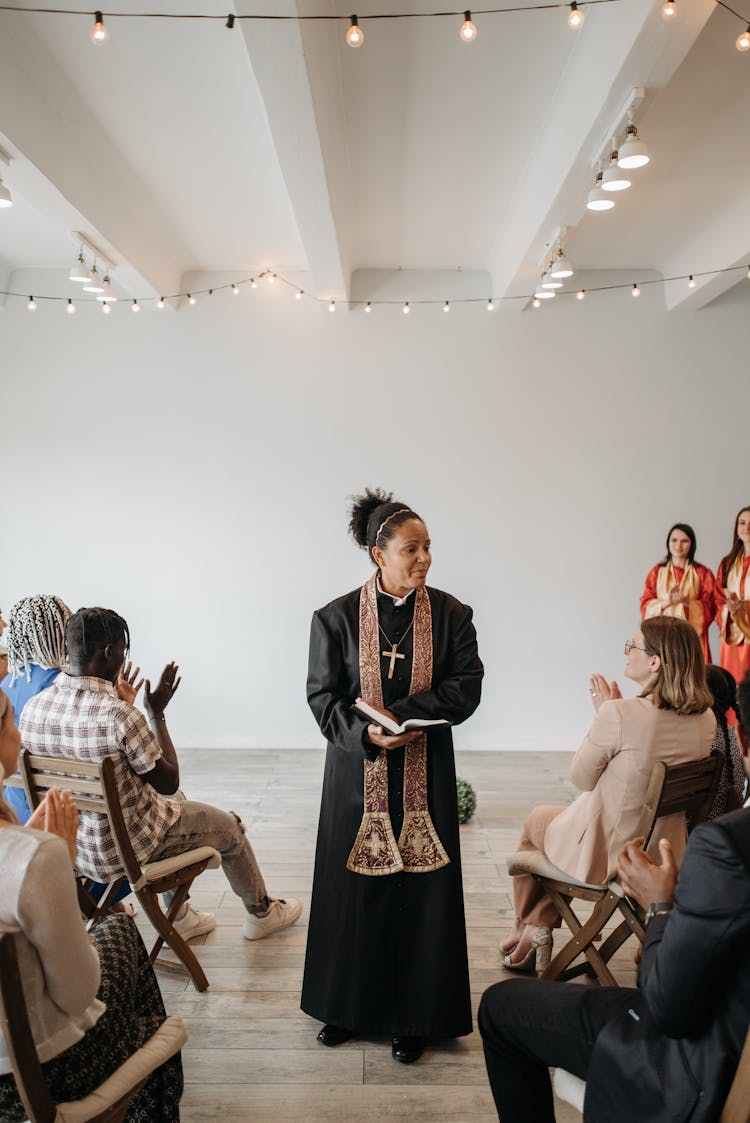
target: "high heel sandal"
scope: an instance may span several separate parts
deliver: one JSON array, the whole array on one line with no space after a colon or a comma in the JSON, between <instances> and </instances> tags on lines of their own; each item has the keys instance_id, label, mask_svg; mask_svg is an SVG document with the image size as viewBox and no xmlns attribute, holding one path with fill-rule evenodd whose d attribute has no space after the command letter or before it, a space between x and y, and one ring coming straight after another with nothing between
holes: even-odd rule
<instances>
[{"instance_id":1,"label":"high heel sandal","mask_svg":"<svg viewBox=\"0 0 750 1123\"><path fill-rule=\"evenodd\" d=\"M551 929L547 927L538 927L534 933L531 948L523 959L516 962L511 959L512 952L505 955L503 961L506 968L523 973L541 975L548 965L551 959L552 943Z\"/></svg>"}]
</instances>

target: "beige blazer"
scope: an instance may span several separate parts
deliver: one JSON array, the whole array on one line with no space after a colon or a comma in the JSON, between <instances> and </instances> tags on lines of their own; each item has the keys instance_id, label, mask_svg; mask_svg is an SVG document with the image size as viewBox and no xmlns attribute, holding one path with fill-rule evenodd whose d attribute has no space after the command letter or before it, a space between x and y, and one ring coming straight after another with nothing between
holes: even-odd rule
<instances>
[{"instance_id":1,"label":"beige blazer","mask_svg":"<svg viewBox=\"0 0 750 1123\"><path fill-rule=\"evenodd\" d=\"M601 706L587 735L574 757L571 767L571 779L582 792L571 805L555 816L544 831L544 850L554 864L582 880L601 883L615 875L617 857L624 843L635 836L653 764L660 761L670 765L702 758L710 754L717 722L711 710L697 715L680 715L670 710L659 710L647 697L607 701ZM665 816L657 822L649 852L657 856L659 838L667 838L671 843L677 863L681 862L687 836L684 814Z\"/></svg>"}]
</instances>

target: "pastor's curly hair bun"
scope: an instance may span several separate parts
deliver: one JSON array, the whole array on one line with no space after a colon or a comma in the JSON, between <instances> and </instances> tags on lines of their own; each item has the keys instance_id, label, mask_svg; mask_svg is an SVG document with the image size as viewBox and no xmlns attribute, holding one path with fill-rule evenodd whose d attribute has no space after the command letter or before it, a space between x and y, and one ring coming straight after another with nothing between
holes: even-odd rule
<instances>
[{"instance_id":1,"label":"pastor's curly hair bun","mask_svg":"<svg viewBox=\"0 0 750 1123\"><path fill-rule=\"evenodd\" d=\"M399 524L410 518L419 518L409 505L399 500L393 500L393 493L387 493L380 489L367 488L364 494L352 497L350 513L349 530L353 538L361 548L371 550L374 545L384 547Z\"/></svg>"}]
</instances>

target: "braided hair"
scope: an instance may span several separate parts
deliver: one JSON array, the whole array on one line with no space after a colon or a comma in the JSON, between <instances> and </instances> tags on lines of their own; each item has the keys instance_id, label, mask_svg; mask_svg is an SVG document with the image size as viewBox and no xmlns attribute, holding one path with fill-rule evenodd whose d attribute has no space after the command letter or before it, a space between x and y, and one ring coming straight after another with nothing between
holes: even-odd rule
<instances>
[{"instance_id":1,"label":"braided hair","mask_svg":"<svg viewBox=\"0 0 750 1123\"><path fill-rule=\"evenodd\" d=\"M717 665L709 664L706 667L706 681L714 700L712 707L718 727L721 731L725 755L728 759L730 749L730 745L727 718L727 712L731 707L739 717L737 706L737 688L735 680L729 671Z\"/></svg>"},{"instance_id":2,"label":"braided hair","mask_svg":"<svg viewBox=\"0 0 750 1123\"><path fill-rule=\"evenodd\" d=\"M8 623L8 668L14 682L24 672L29 682L31 664L36 664L46 669L63 669L66 664L64 637L66 620L71 616L70 608L59 597L49 594L40 594L22 599L11 610Z\"/></svg>"},{"instance_id":3,"label":"braided hair","mask_svg":"<svg viewBox=\"0 0 750 1123\"><path fill-rule=\"evenodd\" d=\"M373 547L385 548L398 526L410 519L422 519L403 501L394 501L392 493L387 493L379 489L374 490L367 488L364 494L352 497L350 510L349 531L358 545L369 552L371 557Z\"/></svg>"}]
</instances>

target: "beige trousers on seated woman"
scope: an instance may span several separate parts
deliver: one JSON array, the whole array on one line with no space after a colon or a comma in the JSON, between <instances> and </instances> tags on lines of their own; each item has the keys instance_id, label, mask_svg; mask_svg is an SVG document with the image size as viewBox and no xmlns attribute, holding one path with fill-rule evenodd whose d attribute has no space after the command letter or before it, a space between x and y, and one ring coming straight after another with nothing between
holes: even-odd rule
<instances>
[{"instance_id":1,"label":"beige trousers on seated woman","mask_svg":"<svg viewBox=\"0 0 750 1123\"><path fill-rule=\"evenodd\" d=\"M542 889L538 881L529 874L513 876L513 887L515 915L527 924L538 926L559 927L561 922L559 912L550 898ZM554 818L566 809L562 806L542 805L534 808L528 816L524 825L518 847L518 851L544 850L544 839L547 828Z\"/></svg>"}]
</instances>

